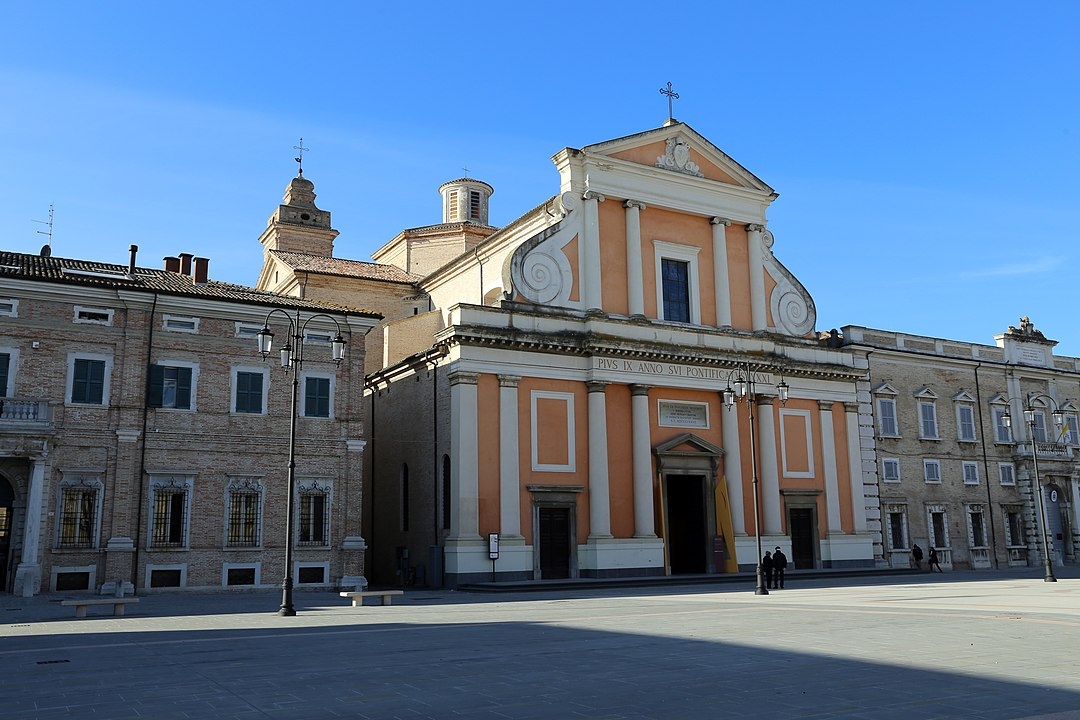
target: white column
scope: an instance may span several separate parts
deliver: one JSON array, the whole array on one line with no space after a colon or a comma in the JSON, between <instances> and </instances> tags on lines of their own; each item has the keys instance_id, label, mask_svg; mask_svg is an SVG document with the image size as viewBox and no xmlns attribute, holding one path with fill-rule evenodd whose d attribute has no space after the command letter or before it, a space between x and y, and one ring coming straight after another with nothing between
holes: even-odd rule
<instances>
[{"instance_id":1,"label":"white column","mask_svg":"<svg viewBox=\"0 0 1080 720\"><path fill-rule=\"evenodd\" d=\"M776 430L772 404L774 398L765 396L757 396L756 401L758 406L756 411L758 436L757 446L760 454L759 467L759 480L760 484L764 535L780 535L782 527L778 469L776 447Z\"/></svg>"},{"instance_id":2,"label":"white column","mask_svg":"<svg viewBox=\"0 0 1080 720\"><path fill-rule=\"evenodd\" d=\"M733 524L733 532L737 535L746 535L740 439L738 420L740 402L729 408L725 409L721 422L722 426L722 438L724 450L724 470Z\"/></svg>"},{"instance_id":3,"label":"white column","mask_svg":"<svg viewBox=\"0 0 1080 720\"><path fill-rule=\"evenodd\" d=\"M45 458L31 458L31 463L23 539L22 560L17 566L14 586L15 594L22 597L32 597L40 591L41 576L40 551L40 529L42 525L45 466Z\"/></svg>"},{"instance_id":4,"label":"white column","mask_svg":"<svg viewBox=\"0 0 1080 720\"><path fill-rule=\"evenodd\" d=\"M640 538L655 538L651 451L649 386L630 384L632 421L632 470L634 525L634 536Z\"/></svg>"},{"instance_id":5,"label":"white column","mask_svg":"<svg viewBox=\"0 0 1080 720\"><path fill-rule=\"evenodd\" d=\"M606 408L606 382L588 382L588 419L589 466L590 538L611 538L610 521L610 498L608 468Z\"/></svg>"},{"instance_id":6,"label":"white column","mask_svg":"<svg viewBox=\"0 0 1080 720\"><path fill-rule=\"evenodd\" d=\"M715 300L717 319L716 323L718 327L731 327L731 300L726 235L726 228L731 225L729 220L717 217L711 218Z\"/></svg>"},{"instance_id":7,"label":"white column","mask_svg":"<svg viewBox=\"0 0 1080 720\"><path fill-rule=\"evenodd\" d=\"M818 401L822 441L823 470L824 474L827 515L827 525L829 533L842 533L842 528L840 516L840 502L838 485L834 425L832 411L833 402L829 401Z\"/></svg>"},{"instance_id":8,"label":"white column","mask_svg":"<svg viewBox=\"0 0 1080 720\"><path fill-rule=\"evenodd\" d=\"M584 267L580 268L580 274L582 278L582 295L586 311L601 311L602 305L599 228L598 203L604 201L604 196L594 192L586 192L584 196L582 248Z\"/></svg>"},{"instance_id":9,"label":"white column","mask_svg":"<svg viewBox=\"0 0 1080 720\"><path fill-rule=\"evenodd\" d=\"M753 330L761 330L766 329L766 308L764 268L762 242L763 225L751 224L747 226L748 250L748 262Z\"/></svg>"},{"instance_id":10,"label":"white column","mask_svg":"<svg viewBox=\"0 0 1080 720\"><path fill-rule=\"evenodd\" d=\"M452 510L450 539L479 539L478 498L478 426L477 373L457 371L449 375L451 395L451 482Z\"/></svg>"},{"instance_id":11,"label":"white column","mask_svg":"<svg viewBox=\"0 0 1080 720\"><path fill-rule=\"evenodd\" d=\"M520 538L520 493L519 462L518 385L521 377L500 375L500 409L499 413L500 429L499 455L500 459L500 535L505 538Z\"/></svg>"},{"instance_id":12,"label":"white column","mask_svg":"<svg viewBox=\"0 0 1080 720\"><path fill-rule=\"evenodd\" d=\"M626 210L626 250L627 272L628 310L631 316L644 316L643 281L643 272L641 246L640 210L646 209L644 203L632 200L627 200L623 203Z\"/></svg>"},{"instance_id":13,"label":"white column","mask_svg":"<svg viewBox=\"0 0 1080 720\"><path fill-rule=\"evenodd\" d=\"M852 503L853 527L855 533L867 532L866 502L863 484L863 471L858 409L858 403L845 403L845 417L846 417Z\"/></svg>"}]
</instances>

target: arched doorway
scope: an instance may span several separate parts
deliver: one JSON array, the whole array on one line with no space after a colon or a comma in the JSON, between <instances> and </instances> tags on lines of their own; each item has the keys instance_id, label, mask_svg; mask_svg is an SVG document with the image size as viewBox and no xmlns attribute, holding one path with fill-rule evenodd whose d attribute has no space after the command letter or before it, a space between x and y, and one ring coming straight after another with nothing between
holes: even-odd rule
<instances>
[{"instance_id":1,"label":"arched doorway","mask_svg":"<svg viewBox=\"0 0 1080 720\"><path fill-rule=\"evenodd\" d=\"M4 475L0 475L0 592L7 592L10 585L9 573L11 550L11 541L13 521L14 490Z\"/></svg>"}]
</instances>

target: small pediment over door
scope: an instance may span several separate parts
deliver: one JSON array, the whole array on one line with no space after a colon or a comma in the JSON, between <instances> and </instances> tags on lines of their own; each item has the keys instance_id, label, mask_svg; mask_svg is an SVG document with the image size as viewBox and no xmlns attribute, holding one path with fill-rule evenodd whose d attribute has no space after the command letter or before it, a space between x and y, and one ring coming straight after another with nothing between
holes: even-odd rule
<instances>
[{"instance_id":1,"label":"small pediment over door","mask_svg":"<svg viewBox=\"0 0 1080 720\"><path fill-rule=\"evenodd\" d=\"M671 472L671 471L708 473L713 478L724 454L723 449L691 433L684 433L653 447L653 452L657 458L659 472Z\"/></svg>"}]
</instances>

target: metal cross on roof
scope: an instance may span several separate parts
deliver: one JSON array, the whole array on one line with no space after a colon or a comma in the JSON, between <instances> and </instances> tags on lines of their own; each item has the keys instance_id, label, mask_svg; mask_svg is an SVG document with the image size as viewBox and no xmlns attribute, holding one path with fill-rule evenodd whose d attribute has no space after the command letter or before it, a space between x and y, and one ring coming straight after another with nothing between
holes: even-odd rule
<instances>
[{"instance_id":1,"label":"metal cross on roof","mask_svg":"<svg viewBox=\"0 0 1080 720\"><path fill-rule=\"evenodd\" d=\"M293 159L299 164L299 176L303 177L302 176L303 172L302 163L302 157L304 152L311 150L303 146L303 138L301 137L298 145L293 147L293 149L298 151L299 155Z\"/></svg>"},{"instance_id":2,"label":"metal cross on roof","mask_svg":"<svg viewBox=\"0 0 1080 720\"><path fill-rule=\"evenodd\" d=\"M664 95L668 96L669 116L669 121L673 120L673 99L679 99L680 95L672 90L672 83L669 81L666 88L660 88L659 92Z\"/></svg>"}]
</instances>

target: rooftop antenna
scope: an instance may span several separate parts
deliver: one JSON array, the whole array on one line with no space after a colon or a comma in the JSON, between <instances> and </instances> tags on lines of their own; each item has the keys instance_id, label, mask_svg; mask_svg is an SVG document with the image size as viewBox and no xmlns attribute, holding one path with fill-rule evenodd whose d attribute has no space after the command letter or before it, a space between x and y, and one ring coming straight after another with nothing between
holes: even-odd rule
<instances>
[{"instance_id":1,"label":"rooftop antenna","mask_svg":"<svg viewBox=\"0 0 1080 720\"><path fill-rule=\"evenodd\" d=\"M299 165L299 175L301 178L303 174L302 161L303 153L311 149L303 146L303 138L301 137L298 145L293 147L293 149L298 151L298 155L294 159Z\"/></svg>"},{"instance_id":2,"label":"rooftop antenna","mask_svg":"<svg viewBox=\"0 0 1080 720\"><path fill-rule=\"evenodd\" d=\"M50 203L49 210L49 217L48 221L34 220L32 221L40 224L47 225L48 231L42 230L37 231L38 234L46 235L48 239L47 243L41 248L40 255L44 257L51 257L51 247L53 234L54 216L54 206Z\"/></svg>"}]
</instances>

